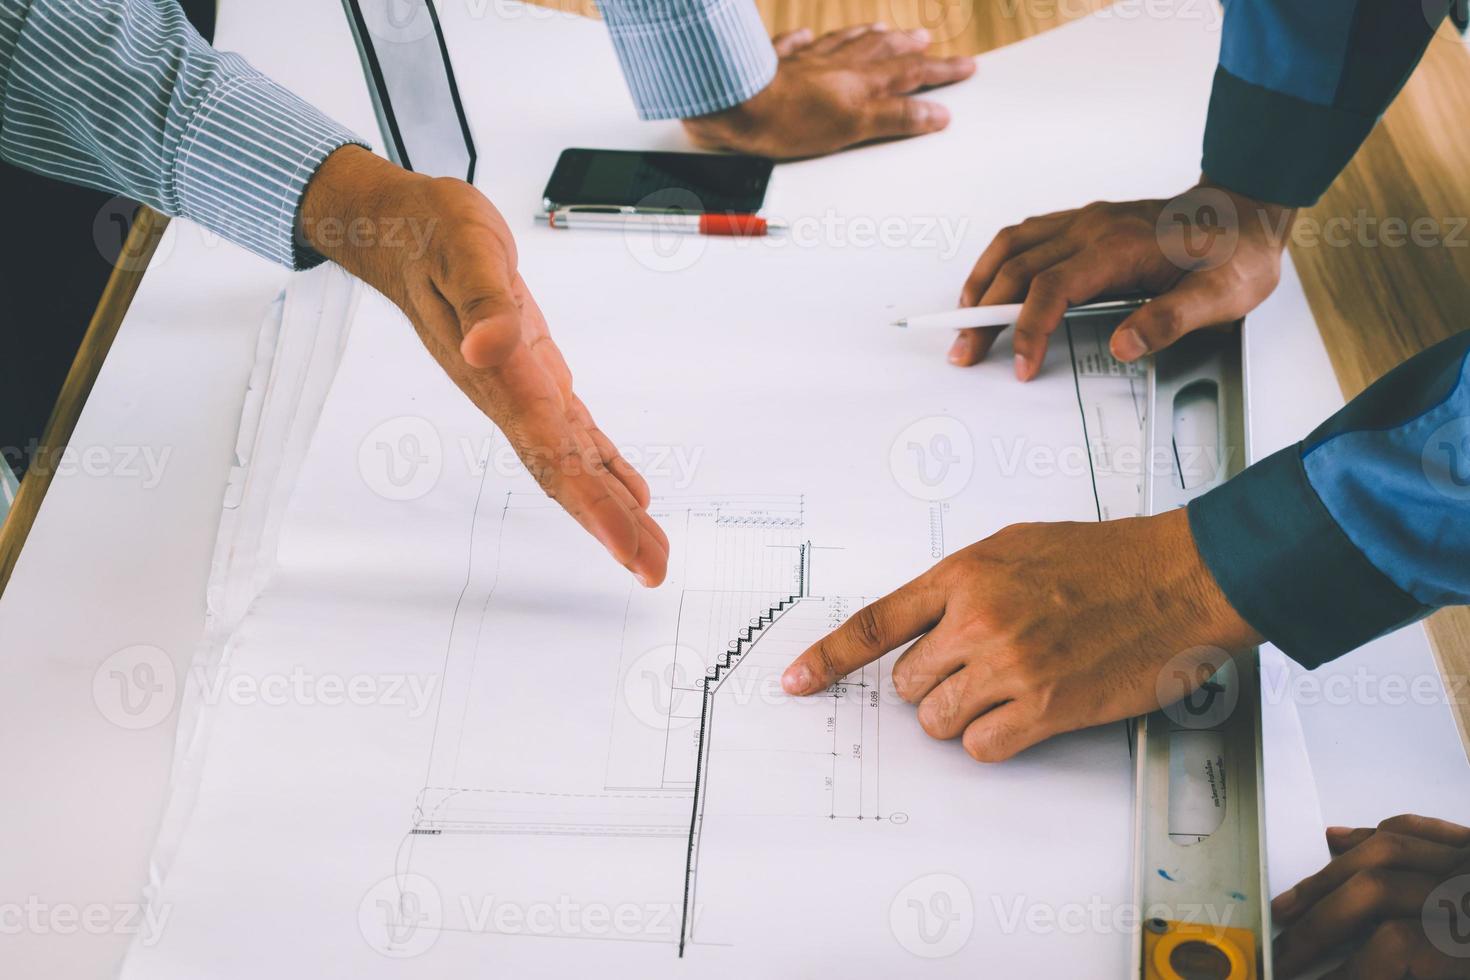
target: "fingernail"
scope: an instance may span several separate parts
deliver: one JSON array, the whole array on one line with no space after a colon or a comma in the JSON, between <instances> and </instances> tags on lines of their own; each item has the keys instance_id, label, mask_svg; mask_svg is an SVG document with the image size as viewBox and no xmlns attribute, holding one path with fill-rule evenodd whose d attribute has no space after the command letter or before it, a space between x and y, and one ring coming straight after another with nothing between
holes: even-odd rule
<instances>
[{"instance_id":1,"label":"fingernail","mask_svg":"<svg viewBox=\"0 0 1470 980\"><path fill-rule=\"evenodd\" d=\"M788 694L799 695L805 692L812 682L812 677L810 669L802 665L793 665L786 670L782 677L782 687Z\"/></svg>"},{"instance_id":2,"label":"fingernail","mask_svg":"<svg viewBox=\"0 0 1470 980\"><path fill-rule=\"evenodd\" d=\"M1135 360L1148 353L1148 348L1140 335L1132 327L1116 331L1112 339L1112 348L1115 356L1122 360L1129 361Z\"/></svg>"},{"instance_id":3,"label":"fingernail","mask_svg":"<svg viewBox=\"0 0 1470 980\"><path fill-rule=\"evenodd\" d=\"M652 580L647 576L640 572L635 572L634 575L639 584L646 588L653 588Z\"/></svg>"},{"instance_id":4,"label":"fingernail","mask_svg":"<svg viewBox=\"0 0 1470 980\"><path fill-rule=\"evenodd\" d=\"M1029 374L1029 367L1028 363L1023 355L1017 354L1014 359L1014 370L1016 378L1021 381L1027 381Z\"/></svg>"},{"instance_id":5,"label":"fingernail","mask_svg":"<svg viewBox=\"0 0 1470 980\"><path fill-rule=\"evenodd\" d=\"M1331 826L1326 829L1326 834L1331 837L1342 837L1352 834L1352 828L1340 826Z\"/></svg>"},{"instance_id":6,"label":"fingernail","mask_svg":"<svg viewBox=\"0 0 1470 980\"><path fill-rule=\"evenodd\" d=\"M948 359L950 363L963 366L968 362L969 348L968 338L964 335L960 335L954 342L948 354Z\"/></svg>"},{"instance_id":7,"label":"fingernail","mask_svg":"<svg viewBox=\"0 0 1470 980\"><path fill-rule=\"evenodd\" d=\"M910 36L916 40L924 43L928 43L931 37L930 32L922 26L909 32Z\"/></svg>"}]
</instances>

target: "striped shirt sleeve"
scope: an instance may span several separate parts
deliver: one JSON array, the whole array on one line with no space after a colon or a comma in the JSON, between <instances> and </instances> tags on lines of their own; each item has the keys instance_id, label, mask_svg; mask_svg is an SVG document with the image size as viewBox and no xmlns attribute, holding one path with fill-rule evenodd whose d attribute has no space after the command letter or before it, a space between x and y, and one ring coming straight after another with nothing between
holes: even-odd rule
<instances>
[{"instance_id":1,"label":"striped shirt sleeve","mask_svg":"<svg viewBox=\"0 0 1470 980\"><path fill-rule=\"evenodd\" d=\"M234 55L215 51L194 31L175 0L0 0L0 158L40 174L133 197L169 215L188 218L264 257L298 269L321 260L295 239L296 214L306 185L330 152L359 139Z\"/></svg>"},{"instance_id":2,"label":"striped shirt sleeve","mask_svg":"<svg viewBox=\"0 0 1470 980\"><path fill-rule=\"evenodd\" d=\"M777 57L753 0L598 0L639 116L644 119L690 118L715 112L740 104L764 89L776 74Z\"/></svg>"}]
</instances>

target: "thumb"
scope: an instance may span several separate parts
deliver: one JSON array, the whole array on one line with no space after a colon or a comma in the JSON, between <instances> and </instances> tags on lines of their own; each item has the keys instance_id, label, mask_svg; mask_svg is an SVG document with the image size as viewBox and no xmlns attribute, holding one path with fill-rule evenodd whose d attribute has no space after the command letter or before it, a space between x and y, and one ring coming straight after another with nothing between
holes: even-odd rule
<instances>
[{"instance_id":1,"label":"thumb","mask_svg":"<svg viewBox=\"0 0 1470 980\"><path fill-rule=\"evenodd\" d=\"M521 309L510 289L497 283L481 282L456 287L453 283L446 284L445 297L454 308L462 334L460 350L466 363L473 368L491 368L503 363L522 341Z\"/></svg>"},{"instance_id":2,"label":"thumb","mask_svg":"<svg viewBox=\"0 0 1470 980\"><path fill-rule=\"evenodd\" d=\"M1111 353L1120 361L1130 362L1169 346L1186 334L1205 327L1231 323L1241 318L1264 297L1243 296L1236 278L1223 268L1187 274L1172 289L1147 303L1124 320L1114 332L1110 344Z\"/></svg>"},{"instance_id":3,"label":"thumb","mask_svg":"<svg viewBox=\"0 0 1470 980\"><path fill-rule=\"evenodd\" d=\"M914 136L943 130L950 122L950 111L941 104L910 98L892 97L877 100L868 107L863 123L864 132L861 138L865 140Z\"/></svg>"}]
</instances>

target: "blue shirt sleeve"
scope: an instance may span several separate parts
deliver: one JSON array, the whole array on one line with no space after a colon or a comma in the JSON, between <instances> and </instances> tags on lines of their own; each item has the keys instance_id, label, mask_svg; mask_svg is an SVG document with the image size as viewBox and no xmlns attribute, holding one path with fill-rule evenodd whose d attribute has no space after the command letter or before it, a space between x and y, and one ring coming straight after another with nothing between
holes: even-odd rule
<instances>
[{"instance_id":1,"label":"blue shirt sleeve","mask_svg":"<svg viewBox=\"0 0 1470 980\"><path fill-rule=\"evenodd\" d=\"M0 158L40 174L133 197L168 215L190 218L229 240L284 265L300 267L321 260L294 240L297 212L306 186L328 154L358 138L233 55L216 51L195 32L175 0L0 0Z\"/></svg>"},{"instance_id":2,"label":"blue shirt sleeve","mask_svg":"<svg viewBox=\"0 0 1470 980\"><path fill-rule=\"evenodd\" d=\"M1202 170L1211 180L1241 194L1282 205L1301 206L1313 204L1348 163L1417 65L1434 33L1450 9L1451 0L1225 0L1222 44L1207 120Z\"/></svg>"},{"instance_id":3,"label":"blue shirt sleeve","mask_svg":"<svg viewBox=\"0 0 1470 980\"><path fill-rule=\"evenodd\" d=\"M1189 506L1190 522L1200 554L1234 607L1253 627L1305 666L1314 667L1442 606L1470 603L1470 329L1416 356L1380 380L1301 443L1267 458Z\"/></svg>"},{"instance_id":4,"label":"blue shirt sleeve","mask_svg":"<svg viewBox=\"0 0 1470 980\"><path fill-rule=\"evenodd\" d=\"M598 0L639 116L644 119L689 118L716 112L744 102L765 88L775 75L778 60L753 0Z\"/></svg>"}]
</instances>

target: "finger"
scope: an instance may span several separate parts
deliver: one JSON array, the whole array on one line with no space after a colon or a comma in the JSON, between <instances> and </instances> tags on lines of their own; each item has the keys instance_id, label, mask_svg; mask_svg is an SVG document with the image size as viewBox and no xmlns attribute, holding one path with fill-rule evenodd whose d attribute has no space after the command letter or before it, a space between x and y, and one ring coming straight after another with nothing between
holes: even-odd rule
<instances>
[{"instance_id":1,"label":"finger","mask_svg":"<svg viewBox=\"0 0 1470 980\"><path fill-rule=\"evenodd\" d=\"M662 581L662 574L666 572L667 564L671 550L669 540L666 533L646 510L639 509L634 512L644 539L656 550L648 558L650 564L665 571L659 575L658 583Z\"/></svg>"},{"instance_id":2,"label":"finger","mask_svg":"<svg viewBox=\"0 0 1470 980\"><path fill-rule=\"evenodd\" d=\"M879 658L889 651L934 628L943 616L944 594L934 577L927 573L896 591L861 609L838 628L807 650L788 667L782 678L783 689L791 695L807 695L824 690L839 678Z\"/></svg>"},{"instance_id":3,"label":"finger","mask_svg":"<svg viewBox=\"0 0 1470 980\"><path fill-rule=\"evenodd\" d=\"M572 374L558 346L551 337L543 314L522 278L517 275L516 290L521 305L523 334L531 350L553 378L569 403L571 416L575 424L587 430L593 447L613 475L622 483L639 507L648 507L650 494L646 481L622 456L615 446L596 424L586 406L573 390Z\"/></svg>"},{"instance_id":4,"label":"finger","mask_svg":"<svg viewBox=\"0 0 1470 980\"><path fill-rule=\"evenodd\" d=\"M906 95L917 91L955 83L973 75L976 69L976 62L970 57L934 58L916 54L890 58L875 65L870 77L874 95Z\"/></svg>"},{"instance_id":5,"label":"finger","mask_svg":"<svg viewBox=\"0 0 1470 980\"><path fill-rule=\"evenodd\" d=\"M968 652L959 633L941 620L938 626L918 638L894 663L892 677L896 693L907 703L917 704L947 679L965 666Z\"/></svg>"},{"instance_id":6,"label":"finger","mask_svg":"<svg viewBox=\"0 0 1470 980\"><path fill-rule=\"evenodd\" d=\"M483 237L482 247L473 247L479 239L472 240L469 247L459 249L448 267L433 278L433 285L455 313L459 329L461 355L472 368L488 368L503 363L522 343L522 311L513 273L500 242L487 232Z\"/></svg>"},{"instance_id":7,"label":"finger","mask_svg":"<svg viewBox=\"0 0 1470 980\"><path fill-rule=\"evenodd\" d=\"M542 483L543 489L603 544L614 558L632 573L646 587L655 587L663 581L667 570L668 553L662 535L653 533L653 519L644 511L631 509L620 499L611 478L600 479L588 474L580 474Z\"/></svg>"},{"instance_id":8,"label":"finger","mask_svg":"<svg viewBox=\"0 0 1470 980\"><path fill-rule=\"evenodd\" d=\"M917 136L942 130L950 123L950 111L941 104L917 99L894 97L875 100L866 106L861 121L859 142Z\"/></svg>"},{"instance_id":9,"label":"finger","mask_svg":"<svg viewBox=\"0 0 1470 980\"><path fill-rule=\"evenodd\" d=\"M1253 294L1242 294L1230 273L1223 268L1186 274L1172 289L1149 302L1125 319L1114 332L1110 345L1111 352L1119 361L1130 362L1169 346L1185 334L1207 326L1233 322L1250 310L1260 299Z\"/></svg>"},{"instance_id":10,"label":"finger","mask_svg":"<svg viewBox=\"0 0 1470 980\"><path fill-rule=\"evenodd\" d=\"M455 354L455 348L444 340L457 334L460 314L437 289L415 302L415 326L447 373L478 408L498 426L538 484L646 586L659 585L666 571L667 555L636 510L625 503L628 492L598 460L569 418L570 402L541 359L519 340L505 357L491 367L475 368Z\"/></svg>"},{"instance_id":11,"label":"finger","mask_svg":"<svg viewBox=\"0 0 1470 980\"><path fill-rule=\"evenodd\" d=\"M1060 326L1069 306L1089 300L1108 289L1117 280L1117 272L1104 257L1084 251L1039 272L1032 279L1016 323L1013 341L1016 359L1015 369L1018 380L1027 381L1036 376L1044 361L1051 334Z\"/></svg>"},{"instance_id":12,"label":"finger","mask_svg":"<svg viewBox=\"0 0 1470 980\"><path fill-rule=\"evenodd\" d=\"M1370 932L1377 923L1388 919L1418 916L1427 897L1436 885L1436 877L1419 872L1373 869L1358 873L1311 908L1276 938L1276 970L1285 977L1314 963L1334 947Z\"/></svg>"},{"instance_id":13,"label":"finger","mask_svg":"<svg viewBox=\"0 0 1470 980\"><path fill-rule=\"evenodd\" d=\"M613 472L592 434L591 430L578 419L575 411L569 410L569 428L571 435L581 452L582 460L582 468L586 471L604 476L617 499L631 512L639 510L642 506L628 487Z\"/></svg>"},{"instance_id":14,"label":"finger","mask_svg":"<svg viewBox=\"0 0 1470 980\"><path fill-rule=\"evenodd\" d=\"M564 356L551 336L547 322L534 297L522 279L517 275L514 291L521 313L521 324L523 341L551 375L563 392L570 396L573 390L573 376Z\"/></svg>"},{"instance_id":15,"label":"finger","mask_svg":"<svg viewBox=\"0 0 1470 980\"><path fill-rule=\"evenodd\" d=\"M1327 827L1325 834L1330 853L1335 857L1341 855L1370 838L1375 832L1373 828Z\"/></svg>"},{"instance_id":16,"label":"finger","mask_svg":"<svg viewBox=\"0 0 1470 980\"><path fill-rule=\"evenodd\" d=\"M814 34L810 28L804 27L775 36L772 41L777 57L786 57L811 44L814 38Z\"/></svg>"},{"instance_id":17,"label":"finger","mask_svg":"<svg viewBox=\"0 0 1470 980\"><path fill-rule=\"evenodd\" d=\"M980 255L963 288L960 306L977 306L990 290L993 280L1003 264L1013 256L1033 248L1063 231L1069 223L1069 213L1026 220L1018 225L1003 228ZM1022 292L1011 299L994 300L996 302L1012 302L1021 298Z\"/></svg>"},{"instance_id":18,"label":"finger","mask_svg":"<svg viewBox=\"0 0 1470 980\"><path fill-rule=\"evenodd\" d=\"M927 30L919 28L913 31L895 30L872 30L844 44L842 48L842 56L874 61L921 53L930 44L930 36Z\"/></svg>"},{"instance_id":19,"label":"finger","mask_svg":"<svg viewBox=\"0 0 1470 980\"><path fill-rule=\"evenodd\" d=\"M961 739L965 750L975 761L994 763L1004 761L1055 733L1022 702L1009 701L983 714L968 724Z\"/></svg>"},{"instance_id":20,"label":"finger","mask_svg":"<svg viewBox=\"0 0 1470 980\"><path fill-rule=\"evenodd\" d=\"M1450 867L1460 858L1460 848L1392 832L1379 831L1358 846L1331 861L1320 871L1304 880L1272 901L1272 916L1284 925L1297 919L1315 904L1342 886L1356 874L1373 869L1434 872Z\"/></svg>"},{"instance_id":21,"label":"finger","mask_svg":"<svg viewBox=\"0 0 1470 980\"><path fill-rule=\"evenodd\" d=\"M1438 980L1463 979L1468 973L1464 959L1456 959L1433 947L1426 934L1422 920L1408 919L1392 919L1377 926L1367 941L1343 966L1323 978L1344 980Z\"/></svg>"},{"instance_id":22,"label":"finger","mask_svg":"<svg viewBox=\"0 0 1470 980\"><path fill-rule=\"evenodd\" d=\"M948 362L960 366L971 366L980 362L986 357L1003 328L999 327L980 328L960 330L948 354Z\"/></svg>"},{"instance_id":23,"label":"finger","mask_svg":"<svg viewBox=\"0 0 1470 980\"><path fill-rule=\"evenodd\" d=\"M810 46L813 53L818 54L828 54L850 41L862 36L872 30L881 29L882 25L866 24L851 27L830 32L816 39Z\"/></svg>"},{"instance_id":24,"label":"finger","mask_svg":"<svg viewBox=\"0 0 1470 980\"><path fill-rule=\"evenodd\" d=\"M1454 847L1470 847L1470 828L1449 821L1412 814L1405 814L1390 818L1380 823L1378 829L1417 837Z\"/></svg>"},{"instance_id":25,"label":"finger","mask_svg":"<svg viewBox=\"0 0 1470 980\"><path fill-rule=\"evenodd\" d=\"M590 459L596 458L616 477L626 492L625 502L630 508L647 506L649 502L648 488L642 478L621 456L615 447L596 425L585 405L573 390L571 372L559 348L551 337L543 315L523 281L517 276L516 289L522 312L522 331L531 351L562 392L568 406L568 415L577 439Z\"/></svg>"},{"instance_id":26,"label":"finger","mask_svg":"<svg viewBox=\"0 0 1470 980\"><path fill-rule=\"evenodd\" d=\"M997 691L993 674L973 667L965 667L947 678L923 698L917 713L919 724L928 735L939 740L949 740L963 735L970 724L1006 701L1006 695Z\"/></svg>"},{"instance_id":27,"label":"finger","mask_svg":"<svg viewBox=\"0 0 1470 980\"><path fill-rule=\"evenodd\" d=\"M594 453L589 454L568 419L568 406L558 388L535 357L523 346L498 367L485 372L479 393L489 404L489 414L498 424L539 486L606 547L613 557L649 587L662 581L666 568L666 556L622 495L627 493Z\"/></svg>"},{"instance_id":28,"label":"finger","mask_svg":"<svg viewBox=\"0 0 1470 980\"><path fill-rule=\"evenodd\" d=\"M645 508L651 503L651 492L645 479L623 456L616 446L599 427L580 398L572 394L573 409L580 424L586 428L601 457L610 470L628 490L639 506Z\"/></svg>"},{"instance_id":29,"label":"finger","mask_svg":"<svg viewBox=\"0 0 1470 980\"><path fill-rule=\"evenodd\" d=\"M522 314L522 332L531 350L557 383L569 405L569 411L574 424L586 430L593 450L631 497L630 509L647 508L652 498L646 481L623 457L616 447L597 425L586 406L573 390L572 374L559 347L551 337L545 318L523 277L517 274L513 286ZM667 555L669 548L667 536L650 518L647 523L661 543L663 552Z\"/></svg>"}]
</instances>

